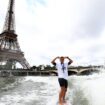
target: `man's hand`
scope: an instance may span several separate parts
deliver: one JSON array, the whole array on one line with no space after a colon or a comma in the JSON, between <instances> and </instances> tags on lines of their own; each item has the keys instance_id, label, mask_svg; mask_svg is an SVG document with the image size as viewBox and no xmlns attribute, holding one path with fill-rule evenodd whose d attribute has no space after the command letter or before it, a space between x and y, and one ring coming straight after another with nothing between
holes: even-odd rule
<instances>
[{"instance_id":1,"label":"man's hand","mask_svg":"<svg viewBox=\"0 0 105 105\"><path fill-rule=\"evenodd\" d=\"M69 60L69 61L68 65L69 64L73 63L73 60L72 60L67 56L68 57L64 57Z\"/></svg>"},{"instance_id":2,"label":"man's hand","mask_svg":"<svg viewBox=\"0 0 105 105\"><path fill-rule=\"evenodd\" d=\"M59 56L55 58L50 62L54 65L56 65L56 64L55 60L61 58Z\"/></svg>"},{"instance_id":3,"label":"man's hand","mask_svg":"<svg viewBox=\"0 0 105 105\"><path fill-rule=\"evenodd\" d=\"M65 58L69 59L69 57L67 55Z\"/></svg>"},{"instance_id":4,"label":"man's hand","mask_svg":"<svg viewBox=\"0 0 105 105\"><path fill-rule=\"evenodd\" d=\"M61 57L57 56L56 59L59 59Z\"/></svg>"}]
</instances>

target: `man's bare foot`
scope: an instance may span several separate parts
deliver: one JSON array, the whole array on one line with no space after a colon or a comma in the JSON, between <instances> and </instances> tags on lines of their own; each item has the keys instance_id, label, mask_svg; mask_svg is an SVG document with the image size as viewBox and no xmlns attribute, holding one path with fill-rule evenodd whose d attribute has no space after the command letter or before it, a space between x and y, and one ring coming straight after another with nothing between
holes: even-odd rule
<instances>
[{"instance_id":1,"label":"man's bare foot","mask_svg":"<svg viewBox=\"0 0 105 105\"><path fill-rule=\"evenodd\" d=\"M63 103L66 103L66 101L67 100L63 99Z\"/></svg>"},{"instance_id":2,"label":"man's bare foot","mask_svg":"<svg viewBox=\"0 0 105 105\"><path fill-rule=\"evenodd\" d=\"M63 102L59 102L59 105L63 105Z\"/></svg>"},{"instance_id":3,"label":"man's bare foot","mask_svg":"<svg viewBox=\"0 0 105 105\"><path fill-rule=\"evenodd\" d=\"M63 105L63 103L59 103L58 105Z\"/></svg>"}]
</instances>

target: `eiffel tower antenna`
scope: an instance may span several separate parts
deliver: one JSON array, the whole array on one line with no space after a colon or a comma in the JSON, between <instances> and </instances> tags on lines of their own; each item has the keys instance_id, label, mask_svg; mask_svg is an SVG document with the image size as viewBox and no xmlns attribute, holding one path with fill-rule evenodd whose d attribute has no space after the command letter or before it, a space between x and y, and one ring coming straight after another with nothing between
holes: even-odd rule
<instances>
[{"instance_id":1,"label":"eiffel tower antenna","mask_svg":"<svg viewBox=\"0 0 105 105\"><path fill-rule=\"evenodd\" d=\"M18 42L17 37L18 36L15 32L15 21L14 8L15 0L9 0L9 5L8 10L6 16L5 22L4 24L3 31L0 35L0 64L5 61L6 62L5 67L7 69L12 69L13 67L17 62L21 64L24 69L29 69L30 67L29 63L27 61L24 56L24 54L21 50Z\"/></svg>"},{"instance_id":2,"label":"eiffel tower antenna","mask_svg":"<svg viewBox=\"0 0 105 105\"><path fill-rule=\"evenodd\" d=\"M15 31L15 21L14 8L14 2L16 1L12 0L9 0L9 5L8 10L6 16L5 23L3 28L3 32L5 32L5 31L14 33Z\"/></svg>"}]
</instances>

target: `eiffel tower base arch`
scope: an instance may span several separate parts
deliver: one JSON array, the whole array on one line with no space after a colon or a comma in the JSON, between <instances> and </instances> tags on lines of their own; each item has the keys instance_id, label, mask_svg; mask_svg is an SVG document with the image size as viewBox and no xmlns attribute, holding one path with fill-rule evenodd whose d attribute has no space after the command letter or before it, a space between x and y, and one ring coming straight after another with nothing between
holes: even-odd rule
<instances>
[{"instance_id":1,"label":"eiffel tower base arch","mask_svg":"<svg viewBox=\"0 0 105 105\"><path fill-rule=\"evenodd\" d=\"M6 69L16 69L16 63L19 63L22 67L24 69L29 69L30 67L30 66L26 60L24 56L23 52L15 51L9 51L5 50L7 51L0 51L0 64L1 68ZM2 63L5 62L5 64L3 67Z\"/></svg>"}]
</instances>

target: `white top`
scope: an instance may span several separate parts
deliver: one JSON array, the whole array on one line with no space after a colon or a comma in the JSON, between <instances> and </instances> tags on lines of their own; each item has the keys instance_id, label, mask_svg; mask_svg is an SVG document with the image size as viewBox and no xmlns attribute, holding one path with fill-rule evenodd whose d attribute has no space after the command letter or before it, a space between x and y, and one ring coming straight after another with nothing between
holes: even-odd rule
<instances>
[{"instance_id":1,"label":"white top","mask_svg":"<svg viewBox=\"0 0 105 105\"><path fill-rule=\"evenodd\" d=\"M56 66L58 74L58 78L61 78L68 79L68 62L64 62L62 65L60 61L58 62L56 62Z\"/></svg>"}]
</instances>

